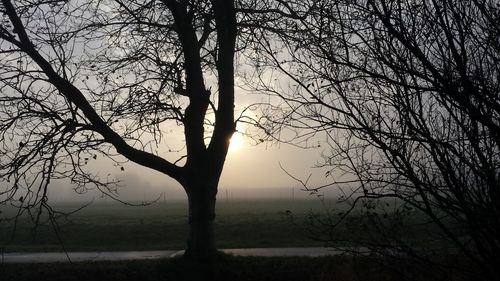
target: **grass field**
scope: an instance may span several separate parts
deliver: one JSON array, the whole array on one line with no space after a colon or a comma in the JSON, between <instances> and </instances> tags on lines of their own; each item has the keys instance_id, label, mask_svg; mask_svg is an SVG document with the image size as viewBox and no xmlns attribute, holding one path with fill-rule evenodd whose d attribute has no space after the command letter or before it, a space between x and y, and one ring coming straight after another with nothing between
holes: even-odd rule
<instances>
[{"instance_id":1,"label":"grass field","mask_svg":"<svg viewBox=\"0 0 500 281\"><path fill-rule=\"evenodd\" d=\"M431 269L428 264L420 264L415 260L407 261L403 259L391 260L381 256L341 256L314 258L299 257L291 258L279 257L273 258L225 256L210 266L202 265L198 269L179 258L155 260L108 262L96 262L40 264L0 264L0 280L198 280L250 280L254 281L269 280L306 281L319 280L387 280L467 280L464 273L451 270ZM93 204L69 216L60 216L58 220L61 238L67 251L167 250L184 249L187 232L187 204L183 201L161 202L149 206L133 207L115 203ZM286 247L319 246L324 245L307 237L310 225L305 223L311 212L321 215L326 209L316 200L230 200L217 202L216 237L218 248ZM35 229L28 216L19 217L15 231L13 222L4 219L12 216L15 210L2 207L0 217L0 241L3 252L34 251L63 251L51 225L46 220ZM334 231L333 236L340 241L351 239L358 240L374 239L363 217L354 215ZM428 226L416 228L406 228L401 232L429 240L436 231ZM70 212L81 206L73 204L60 204L53 207L58 211ZM343 209L331 205L340 213Z\"/></svg>"},{"instance_id":2,"label":"grass field","mask_svg":"<svg viewBox=\"0 0 500 281\"><path fill-rule=\"evenodd\" d=\"M135 207L114 203L93 204L68 217L60 216L58 220L61 238L67 250L73 251L124 250L149 250L184 249L187 232L187 204L181 200L180 201L162 202L147 206ZM322 207L315 200L232 200L217 202L216 237L219 248L275 247L317 246L321 244L308 238L304 225L304 218L312 211L321 213ZM20 251L62 251L61 246L50 223L46 221L34 229L33 224L26 215L18 220L15 232L13 222L3 220L0 224L0 242L5 252ZM55 209L62 212L70 212L80 206L72 204L55 204ZM4 210L1 215L5 218L11 216L14 210Z\"/></svg>"},{"instance_id":3,"label":"grass field","mask_svg":"<svg viewBox=\"0 0 500 281\"><path fill-rule=\"evenodd\" d=\"M68 251L109 251L132 250L175 250L184 249L188 229L187 206L186 201L167 201L139 207L129 206L118 203L96 203L68 216L59 215L57 220L60 240ZM324 214L326 208L317 200L233 200L220 200L217 205L215 226L217 246L221 248L288 247L323 246L324 244L309 238L311 230L319 230L321 226L313 227L306 222L312 213L319 215ZM0 212L0 249L4 252L35 251L62 251L63 249L52 225L45 217L35 229L33 222L27 214L18 219L17 223L5 219L13 216L16 209L1 206ZM444 242L438 236L434 225L417 222L415 226L400 227L399 220L391 215L386 218L389 235L398 235L397 239L404 237L408 243L418 243L417 247L433 247ZM372 242L378 235L371 227L365 216L358 216L356 211L332 232L327 234L339 242L338 246L344 246L347 240ZM77 204L54 204L54 210L64 213L69 213L82 206ZM345 209L330 202L328 208L334 208L336 212L330 213L330 218L335 219ZM410 220L421 220L417 214Z\"/></svg>"}]
</instances>

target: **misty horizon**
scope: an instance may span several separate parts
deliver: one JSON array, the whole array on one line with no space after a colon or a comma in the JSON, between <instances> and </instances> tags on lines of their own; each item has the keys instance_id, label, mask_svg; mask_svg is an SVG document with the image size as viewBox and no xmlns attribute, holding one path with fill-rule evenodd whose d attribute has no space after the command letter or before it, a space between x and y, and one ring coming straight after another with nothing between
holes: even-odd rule
<instances>
[{"instance_id":1,"label":"misty horizon","mask_svg":"<svg viewBox=\"0 0 500 281\"><path fill-rule=\"evenodd\" d=\"M150 184L146 181L142 180L137 176L133 176L123 181L113 195L117 200L96 189L91 189L81 194L77 193L70 184L66 185L60 183L52 184L49 189L49 201L56 203L91 202L119 202L118 200L130 203L145 202L143 203L155 202L185 200L187 199L186 193L180 186L172 185L167 185L163 186ZM331 188L325 188L314 194L310 191L298 186L276 186L274 187L226 187L218 189L217 198L218 201L249 199L265 200L266 199L274 200L278 199L289 200L318 200L318 196L330 200L338 198L338 190Z\"/></svg>"}]
</instances>

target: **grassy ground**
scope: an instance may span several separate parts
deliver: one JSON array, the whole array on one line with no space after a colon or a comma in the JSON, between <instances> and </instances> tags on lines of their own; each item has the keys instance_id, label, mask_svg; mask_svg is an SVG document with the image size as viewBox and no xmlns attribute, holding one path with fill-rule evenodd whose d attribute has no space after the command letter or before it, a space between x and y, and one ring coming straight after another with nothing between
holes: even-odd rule
<instances>
[{"instance_id":1,"label":"grassy ground","mask_svg":"<svg viewBox=\"0 0 500 281\"><path fill-rule=\"evenodd\" d=\"M0 264L0 280L86 280L236 280L240 281L283 280L291 281L334 280L386 280L451 280L456 281L469 280L463 272L433 268L429 265L400 259L394 260L379 257L364 257L342 256L311 258L303 257L287 258L239 257L224 256L211 266L190 264L181 258L161 260L79 263L29 264ZM62 240L68 251L160 250L184 248L187 231L187 207L185 202L163 202L143 207L129 207L114 203L92 205L68 217L60 216L58 220ZM317 200L231 200L217 202L216 235L219 248L322 246L322 244L307 238L306 222L312 212L319 213L325 211ZM45 221L34 231L33 226L27 216L20 218L13 233L14 222L4 220L12 215L14 210L2 207L0 215L0 246L2 251L62 251L61 247L51 225ZM350 218L332 234L337 239L374 239L365 221L355 216ZM416 236L430 237L432 229L427 228L405 229L404 233L412 233ZM57 211L70 212L79 206L67 204L55 206ZM397 229L390 228L395 234Z\"/></svg>"},{"instance_id":2,"label":"grassy ground","mask_svg":"<svg viewBox=\"0 0 500 281\"><path fill-rule=\"evenodd\" d=\"M320 242L308 238L312 231L320 231L314 236L338 241L337 246L344 246L347 240L372 242L378 239L378 230L371 228L366 216L356 216L356 212L332 232L320 232L324 225L332 222L327 219L336 219L343 209L335 206L335 212L325 220L310 226L311 212L318 214L326 212L318 200L220 200L217 205L215 227L218 248L290 247L323 246ZM69 216L59 215L57 221L61 240L68 251L109 251L132 250L178 250L184 248L188 229L187 206L185 201L160 202L149 206L133 207L117 203L93 204ZM5 219L13 216L15 210L0 206L0 249L5 252L24 251L63 251L62 247L52 225L46 219L35 229L32 221L28 215L21 216L16 224ZM443 245L443 240L438 237L435 226L417 223L417 227L402 226L393 215L381 219L387 226L388 235L395 236L393 240L397 241L403 237L410 243L417 241L417 248L428 248ZM81 206L73 204L60 204L54 206L55 210L67 214Z\"/></svg>"},{"instance_id":3,"label":"grassy ground","mask_svg":"<svg viewBox=\"0 0 500 281\"><path fill-rule=\"evenodd\" d=\"M187 232L187 207L185 202L163 202L143 207L132 207L119 204L94 204L68 217L59 216L60 235L67 250L74 251L149 250L184 249ZM304 230L304 219L311 210L322 211L317 201L307 200L274 200L235 200L217 202L216 235L219 248L272 247L284 247L317 246L322 244L307 238L307 234ZM5 221L0 222L0 245L6 251L60 251L61 247L53 228L47 221L40 225L34 230L32 222L25 216L19 220L13 236L14 223ZM66 204L54 206L58 211L69 212L79 206ZM6 210L1 214L5 217L12 215L13 210Z\"/></svg>"},{"instance_id":4,"label":"grassy ground","mask_svg":"<svg viewBox=\"0 0 500 281\"><path fill-rule=\"evenodd\" d=\"M43 280L59 281L118 280L126 281L131 280L151 281L156 280L217 280L260 281L269 280L278 281L282 280L291 281L319 281L336 280L349 281L360 280L364 281L421 280L450 280L458 281L467 280L463 272L444 271L435 269L426 265L415 263L407 263L403 260L389 262L367 257L328 257L314 258L296 257L284 258L238 257L224 256L215 263L209 265L188 263L181 258L161 260L114 262L77 263L73 264L64 263L44 264L0 264L0 277L6 281Z\"/></svg>"}]
</instances>

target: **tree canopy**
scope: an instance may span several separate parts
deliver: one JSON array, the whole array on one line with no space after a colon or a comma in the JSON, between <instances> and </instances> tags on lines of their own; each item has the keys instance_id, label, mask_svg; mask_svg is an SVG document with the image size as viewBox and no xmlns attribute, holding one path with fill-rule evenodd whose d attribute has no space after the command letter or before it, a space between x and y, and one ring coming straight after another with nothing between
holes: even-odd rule
<instances>
[{"instance_id":1,"label":"tree canopy","mask_svg":"<svg viewBox=\"0 0 500 281\"><path fill-rule=\"evenodd\" d=\"M404 202L403 207L414 208L426 214L452 243L483 269L483 273L491 279L498 278L498 256L500 231L499 214L500 192L500 106L499 61L500 11L497 1L367 1L316 1L307 8L308 13L296 19L287 18L275 23L274 27L294 26L266 35L276 39L261 42L263 61L262 77L275 69L281 70L275 77L285 74L290 80L275 79L276 83L261 83L272 79L260 80L257 89L282 98L283 106L267 118L267 130L271 132L290 130L297 132L295 139L287 141L303 143L315 135L324 135L330 148L324 155L323 166L331 168L332 185L340 188L356 202L389 198L396 198ZM380 240L379 246L388 245Z\"/></svg>"},{"instance_id":2,"label":"tree canopy","mask_svg":"<svg viewBox=\"0 0 500 281\"><path fill-rule=\"evenodd\" d=\"M233 1L27 1L13 1L5 0L0 8L2 23L0 30L1 65L0 130L2 146L0 172L3 185L2 202L10 202L26 210L36 207L47 208L47 188L52 179L69 178L81 188L93 185L104 191L115 182L89 169L84 165L98 157L106 157L116 162L123 161L118 155L138 164L158 171L177 180L187 192L190 202L190 222L193 226L188 249L198 253L214 251L210 231L214 215L215 196L230 138L235 129L234 110L234 59L236 35L236 19ZM169 126L182 126L185 140L185 156L176 161L158 154L156 148L170 138L168 134ZM202 235L207 242L200 241Z\"/></svg>"}]
</instances>

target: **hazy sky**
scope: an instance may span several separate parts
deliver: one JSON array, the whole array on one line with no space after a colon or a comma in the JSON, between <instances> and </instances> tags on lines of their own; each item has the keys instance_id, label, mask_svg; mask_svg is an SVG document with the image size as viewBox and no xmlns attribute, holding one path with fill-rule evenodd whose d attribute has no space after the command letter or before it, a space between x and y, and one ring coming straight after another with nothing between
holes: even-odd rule
<instances>
[{"instance_id":1,"label":"hazy sky","mask_svg":"<svg viewBox=\"0 0 500 281\"><path fill-rule=\"evenodd\" d=\"M235 133L236 143L231 145L219 184L219 190L241 190L251 188L263 188L263 195L270 188L301 188L300 183L293 179L283 171L279 164L295 177L306 180L311 174L309 182L311 188L327 183L330 179L325 179L325 170L313 168L320 159L322 148L312 149L303 149L284 144L276 144L262 143L256 146L254 141L247 139L240 133ZM130 162L123 165L123 172L120 166L116 166L99 158L95 161L91 159L84 169L96 172L100 177L116 177L122 180L123 187L119 191L120 195L128 193L127 200L131 199L135 196L142 197L146 194L156 194L168 189L170 193L174 190L184 192L177 182L163 174ZM162 130L167 132L160 145L152 150L168 160L174 161L182 154L168 151L170 150L183 150L184 144L181 127L176 125L162 124ZM245 108L254 103L274 103L278 100L271 102L270 97L265 95L253 94L240 88L243 83L236 78L236 97L236 117ZM60 181L53 181L49 195L52 199L77 198L78 196L68 182ZM99 191L79 197L86 198L99 195ZM208 77L206 82L208 86L218 87L212 84L213 77ZM244 63L237 66L239 72L244 72ZM87 84L98 83L91 79ZM283 79L282 83L286 84L287 80ZM136 198L140 200L144 198Z\"/></svg>"},{"instance_id":2,"label":"hazy sky","mask_svg":"<svg viewBox=\"0 0 500 281\"><path fill-rule=\"evenodd\" d=\"M330 179L325 179L324 174L324 170L311 168L318 162L320 155L320 150L302 149L283 144L270 146L265 144L255 145L241 136L240 142L237 146L233 145L229 151L219 185L219 190L233 189L237 190L251 188L262 188L264 193L267 188L276 188L301 187L299 183L286 174L280 167L280 165L296 177L305 180L312 173L310 181L311 187L323 184ZM174 186L181 190L181 187L175 181L160 173L133 164L129 164L126 170L140 181L149 184L155 189L160 189L164 186L170 188ZM135 183L129 182L132 186Z\"/></svg>"},{"instance_id":3,"label":"hazy sky","mask_svg":"<svg viewBox=\"0 0 500 281\"><path fill-rule=\"evenodd\" d=\"M312 168L320 159L321 149L301 149L285 144L275 145L263 144L255 145L249 140L240 136L237 145L233 144L229 151L219 185L219 198L230 196L239 198L247 196L263 198L270 197L284 197L292 196L291 189L295 189L293 196L298 197L305 197L309 193L300 191L301 185L289 176L281 169L280 165L297 178L306 179L311 175L309 182L310 187L321 185L329 181L324 175L325 169ZM110 172L112 176L117 176L122 182L122 186L118 190L121 199L130 201L153 200L165 192L167 199L177 199L184 198L183 189L176 181L163 174L129 162L124 165L124 171L117 167L110 165L105 166L100 162L94 162L102 174ZM49 198L55 201L66 200L89 200L93 198L100 199L101 193L96 190L90 191L86 194L80 196L67 184L63 182L54 182L49 193ZM330 189L329 193L335 192Z\"/></svg>"},{"instance_id":4,"label":"hazy sky","mask_svg":"<svg viewBox=\"0 0 500 281\"><path fill-rule=\"evenodd\" d=\"M256 145L254 141L246 137L241 133L246 131L241 122L237 126L240 132L236 132L229 151L219 185L219 190L225 195L226 190L231 190L235 194L242 194L244 189L262 189L261 193L264 198L269 191L269 196L275 196L276 188L287 190L295 187L297 191L302 187L300 183L293 179L283 171L280 165L296 178L305 180L311 175L308 183L310 187L317 187L331 181L331 178L325 178L325 169L313 168L321 159L321 154L325 148L304 149L285 144L271 144L266 142ZM111 177L117 176L122 182L122 186L119 191L120 197L130 201L137 197L137 200L150 199L158 194L164 192L175 197L184 196L182 187L174 180L163 174L130 162L123 165L124 169L99 160L89 162L89 169L97 171L101 177L109 173ZM178 159L184 153L169 152L169 150L183 150L185 145L181 127L174 124L164 124L162 130L169 133L165 135L161 143L154 150L161 156L171 161ZM271 101L269 96L255 95L237 88L236 105L236 116L248 105L260 102L273 103L280 101ZM61 184L52 188L51 196L56 199L63 198L76 198L74 191L65 184ZM85 198L99 196L99 192L93 192L80 198Z\"/></svg>"},{"instance_id":5,"label":"hazy sky","mask_svg":"<svg viewBox=\"0 0 500 281\"><path fill-rule=\"evenodd\" d=\"M311 168L318 162L320 155L320 151L311 149L302 149L283 144L279 146L254 145L245 143L238 147L230 149L220 183L220 187L272 187L295 186L300 185L284 172L280 167L280 165L293 175L302 179L306 179L309 174L313 173L312 184L318 184L323 182L324 178L323 174L320 170Z\"/></svg>"}]
</instances>

